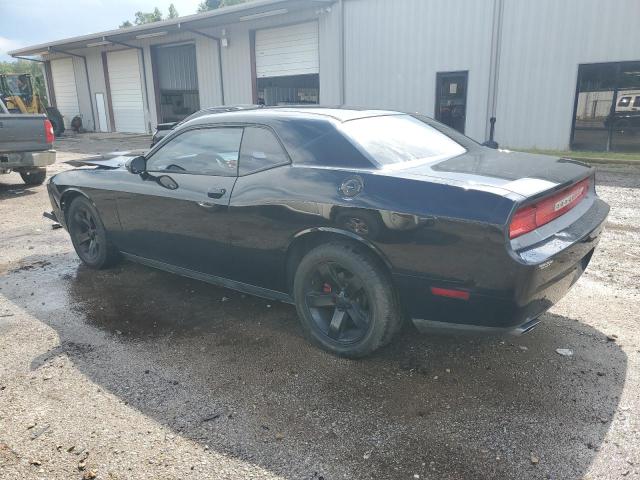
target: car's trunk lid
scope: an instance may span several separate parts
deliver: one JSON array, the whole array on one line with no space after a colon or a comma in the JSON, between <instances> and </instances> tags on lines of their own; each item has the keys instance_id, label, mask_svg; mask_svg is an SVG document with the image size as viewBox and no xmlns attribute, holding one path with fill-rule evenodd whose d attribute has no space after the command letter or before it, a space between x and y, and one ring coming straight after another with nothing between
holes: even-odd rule
<instances>
[{"instance_id":1,"label":"car's trunk lid","mask_svg":"<svg viewBox=\"0 0 640 480\"><path fill-rule=\"evenodd\" d=\"M458 156L444 160L426 163L397 171L395 174L411 177L431 177L441 181L473 186L474 185L494 187L528 198L572 184L592 174L593 170L590 166L570 159L534 154L514 152L478 147Z\"/></svg>"}]
</instances>

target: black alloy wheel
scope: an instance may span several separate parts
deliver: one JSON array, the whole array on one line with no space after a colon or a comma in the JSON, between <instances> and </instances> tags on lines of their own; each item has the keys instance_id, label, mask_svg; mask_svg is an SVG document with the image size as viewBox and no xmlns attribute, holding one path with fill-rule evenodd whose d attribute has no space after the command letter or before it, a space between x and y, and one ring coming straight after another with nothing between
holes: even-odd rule
<instances>
[{"instance_id":1,"label":"black alloy wheel","mask_svg":"<svg viewBox=\"0 0 640 480\"><path fill-rule=\"evenodd\" d=\"M82 261L90 267L98 269L106 267L112 263L117 259L118 253L109 242L107 238L106 231L96 209L90 201L84 197L78 197L72 201L67 212L67 225L70 236L76 252Z\"/></svg>"},{"instance_id":2,"label":"black alloy wheel","mask_svg":"<svg viewBox=\"0 0 640 480\"><path fill-rule=\"evenodd\" d=\"M333 341L343 344L355 343L363 339L371 325L370 301L363 286L363 280L352 272L334 262L327 261L316 265L314 273L308 277L307 282L305 301L313 319L316 328Z\"/></svg>"},{"instance_id":3,"label":"black alloy wheel","mask_svg":"<svg viewBox=\"0 0 640 480\"><path fill-rule=\"evenodd\" d=\"M299 317L305 334L313 343L334 354L351 358L364 357L389 342L402 325L402 318L390 275L378 259L370 252L354 243L337 241L318 246L310 251L301 260L295 274L293 290Z\"/></svg>"},{"instance_id":4,"label":"black alloy wheel","mask_svg":"<svg viewBox=\"0 0 640 480\"><path fill-rule=\"evenodd\" d=\"M96 220L88 209L79 207L76 211L70 221L73 236L76 240L79 249L82 253L82 256L90 261L94 261L98 258L100 251L104 247L98 234L97 229Z\"/></svg>"}]
</instances>

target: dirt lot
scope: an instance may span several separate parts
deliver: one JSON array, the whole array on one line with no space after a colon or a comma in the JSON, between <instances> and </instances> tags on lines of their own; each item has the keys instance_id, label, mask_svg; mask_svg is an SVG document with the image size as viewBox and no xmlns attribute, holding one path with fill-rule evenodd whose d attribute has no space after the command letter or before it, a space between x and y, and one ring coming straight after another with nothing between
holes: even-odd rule
<instances>
[{"instance_id":1,"label":"dirt lot","mask_svg":"<svg viewBox=\"0 0 640 480\"><path fill-rule=\"evenodd\" d=\"M82 268L64 230L54 230L40 214L49 207L44 187L25 188L16 174L0 176L0 478L79 479L96 474L98 479L330 479L639 478L640 466L640 168L614 167L599 171L599 194L613 206L607 230L586 274L564 300L545 316L543 324L527 336L503 338L423 336L408 328L395 343L372 358L357 362L334 358L309 346L302 336L293 307L258 299L129 263L99 273ZM144 147L149 138L87 135L58 141L61 161L83 154ZM555 352L559 347L573 350L568 358ZM60 163L51 168L52 173L69 167Z\"/></svg>"}]
</instances>

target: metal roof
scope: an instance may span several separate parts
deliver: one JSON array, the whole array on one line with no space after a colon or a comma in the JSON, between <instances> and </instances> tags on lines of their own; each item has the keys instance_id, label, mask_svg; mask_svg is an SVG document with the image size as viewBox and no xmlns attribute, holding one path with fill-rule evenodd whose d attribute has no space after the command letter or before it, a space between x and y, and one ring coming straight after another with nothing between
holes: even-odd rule
<instances>
[{"instance_id":1,"label":"metal roof","mask_svg":"<svg viewBox=\"0 0 640 480\"><path fill-rule=\"evenodd\" d=\"M87 48L87 44L96 42L121 41L136 39L147 35L151 36L155 33L175 33L192 29L203 28L219 27L235 23L283 14L317 6L324 6L334 3L336 0L254 0L247 3L216 9L210 11L142 25L105 31L87 35L72 37L13 50L8 52L10 56L29 56L42 55L56 51L55 47L62 47L68 50Z\"/></svg>"}]
</instances>

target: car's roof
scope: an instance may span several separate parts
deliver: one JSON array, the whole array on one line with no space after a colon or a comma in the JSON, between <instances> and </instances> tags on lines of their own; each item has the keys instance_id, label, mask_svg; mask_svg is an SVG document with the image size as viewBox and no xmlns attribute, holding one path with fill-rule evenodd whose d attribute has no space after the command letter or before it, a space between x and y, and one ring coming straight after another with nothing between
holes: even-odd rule
<instances>
[{"instance_id":1,"label":"car's roof","mask_svg":"<svg viewBox=\"0 0 640 480\"><path fill-rule=\"evenodd\" d=\"M239 109L231 111L226 111L206 113L193 120L199 123L208 121L225 122L235 122L268 121L269 119L280 120L287 118L305 118L309 119L316 118L324 118L339 122L344 122L357 119L379 116L394 115L398 115L402 112L382 110L361 109L355 108L321 107L313 105L308 107L304 106L287 106Z\"/></svg>"}]
</instances>

